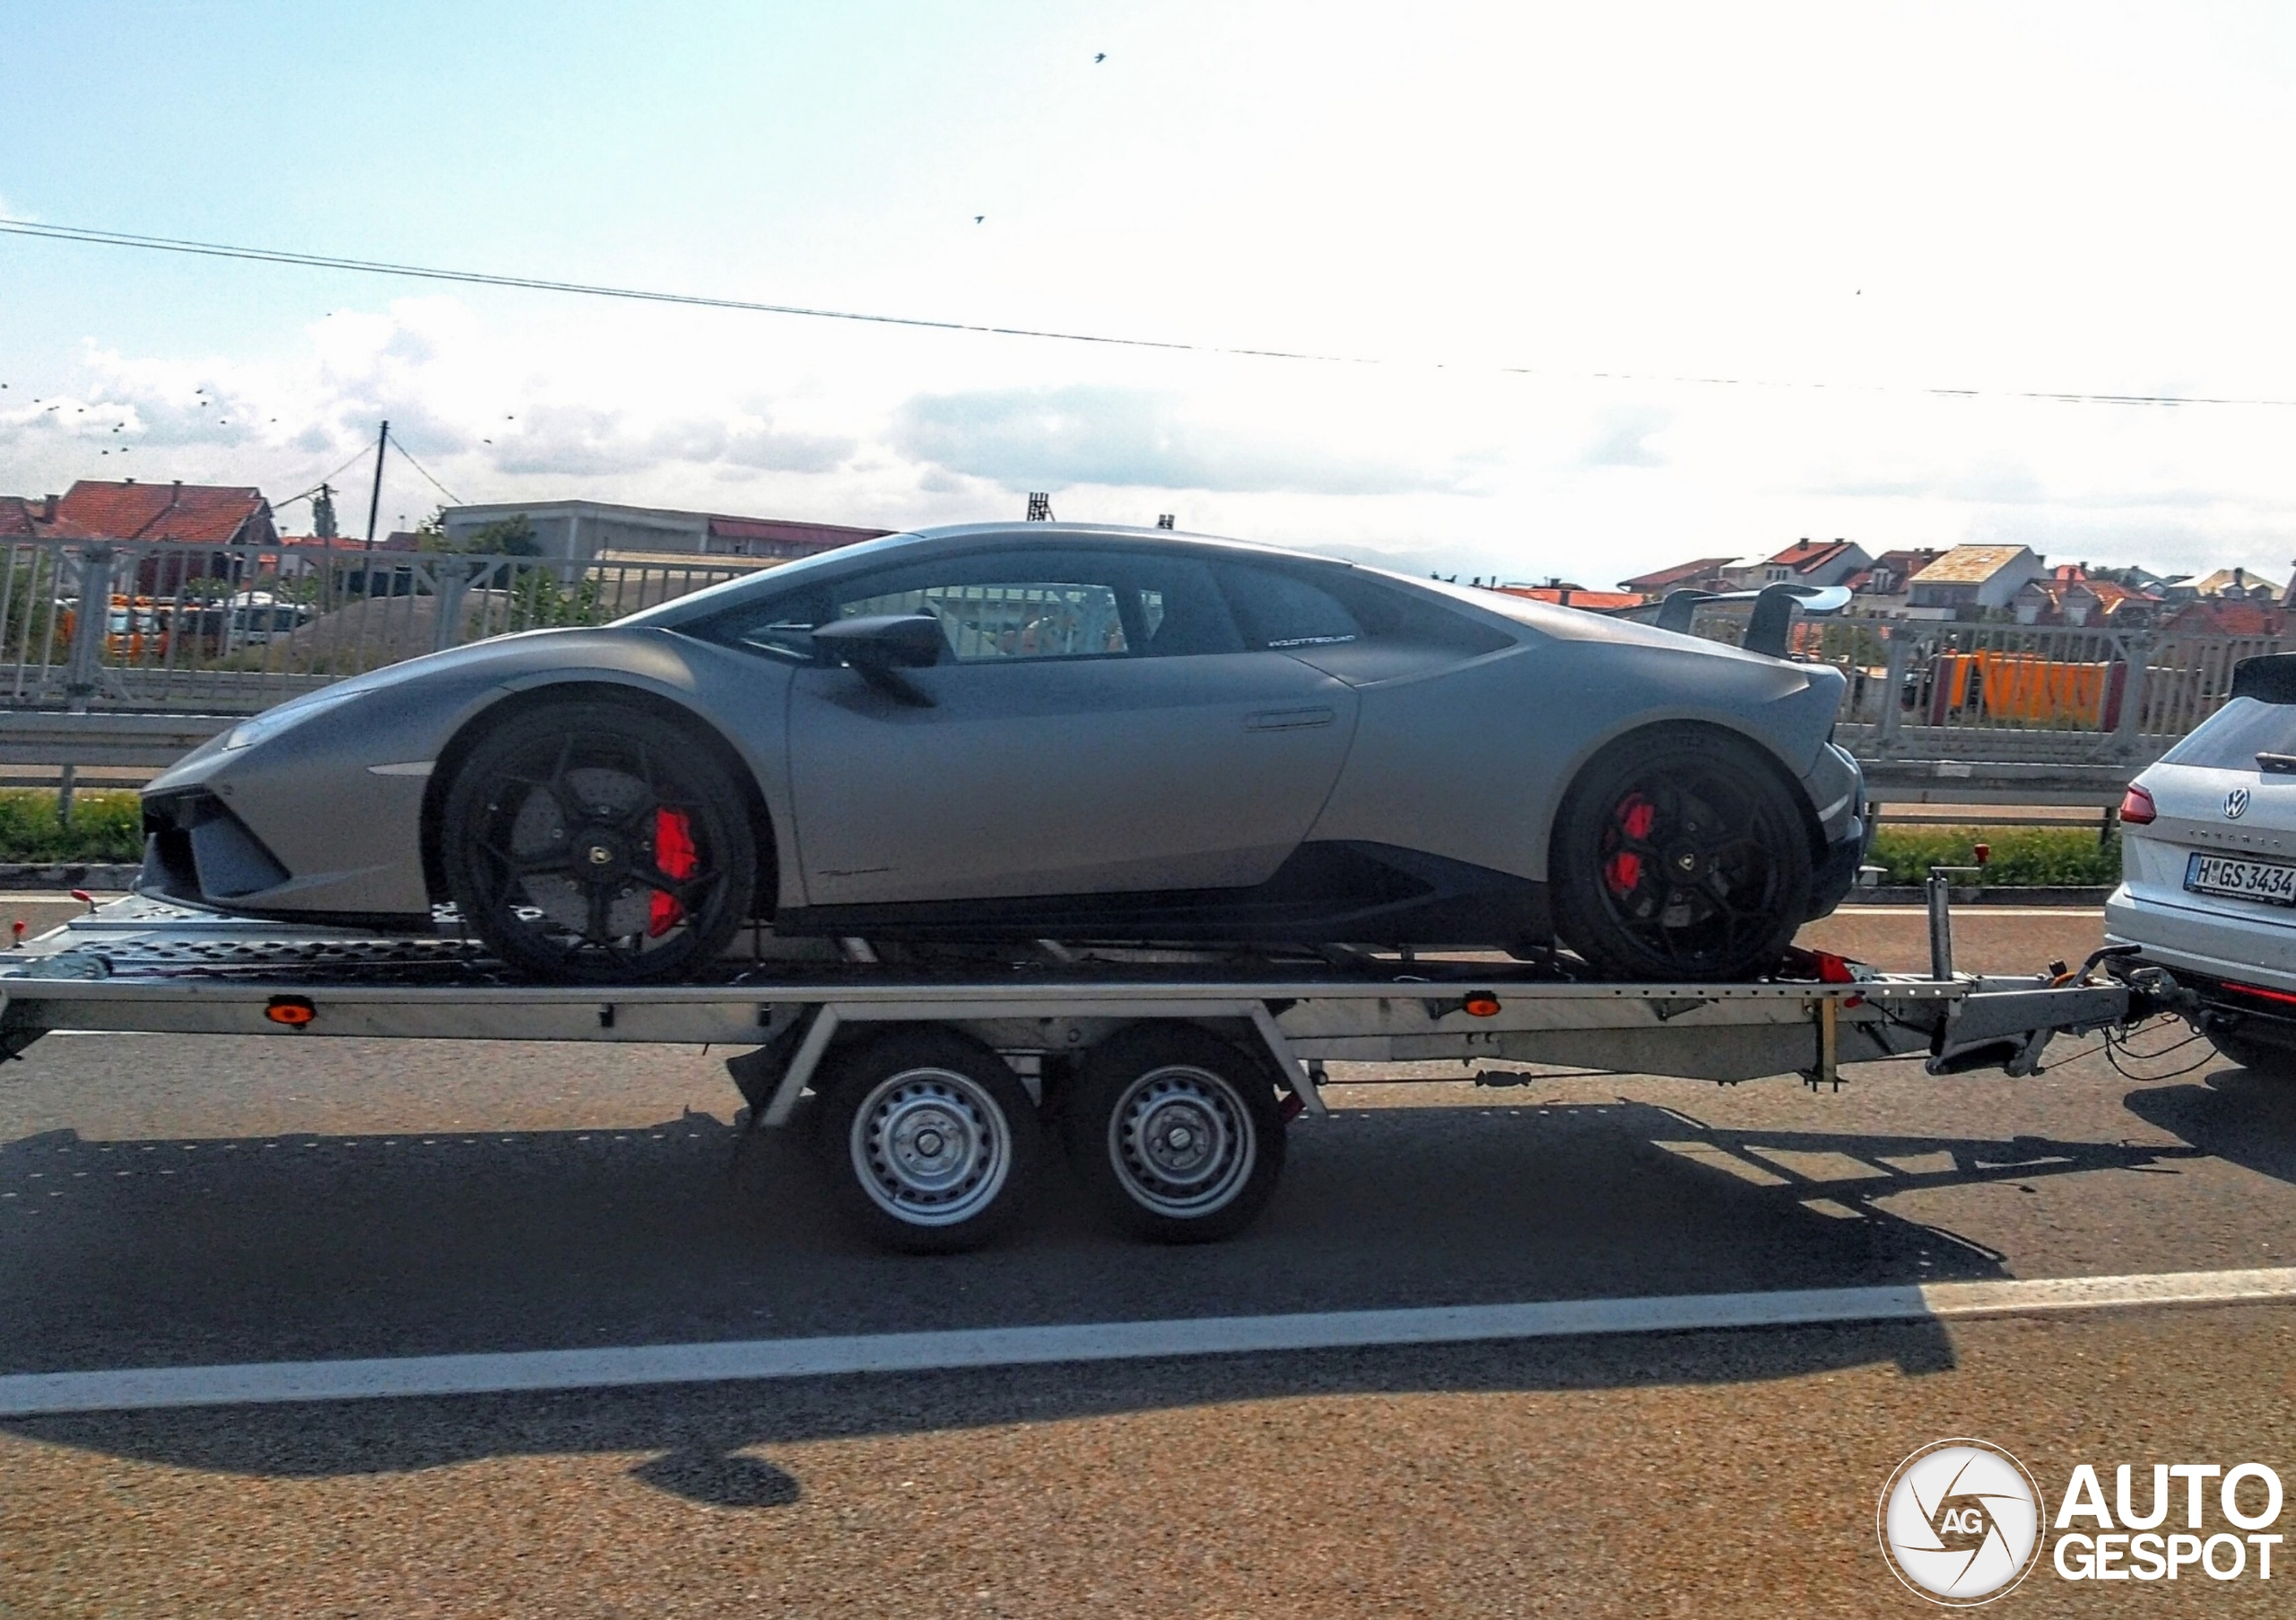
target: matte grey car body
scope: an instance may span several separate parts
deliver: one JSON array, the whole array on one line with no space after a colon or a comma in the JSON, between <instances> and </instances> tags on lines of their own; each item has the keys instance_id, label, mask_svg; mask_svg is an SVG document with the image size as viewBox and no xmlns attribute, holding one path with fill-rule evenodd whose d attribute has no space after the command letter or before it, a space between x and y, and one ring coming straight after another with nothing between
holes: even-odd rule
<instances>
[{"instance_id":1,"label":"matte grey car body","mask_svg":"<svg viewBox=\"0 0 2296 1620\"><path fill-rule=\"evenodd\" d=\"M604 627L516 634L394 666L281 706L191 754L148 788L145 891L242 913L425 930L446 892L438 845L447 784L487 729L544 701L576 698L638 705L683 746L709 746L747 792L761 848L753 908L779 931L924 939L996 936L1527 945L1552 937L1549 867L1559 807L1586 765L1624 739L1691 727L1738 738L1790 788L1809 846L1808 914L1829 910L1848 887L1861 851L1857 767L1828 740L1843 683L1838 673L1593 614L1245 544L1139 530L1039 523L939 529L865 543L692 595ZM939 614L951 643L935 663L877 676L831 660L810 632L841 620Z\"/></svg>"}]
</instances>

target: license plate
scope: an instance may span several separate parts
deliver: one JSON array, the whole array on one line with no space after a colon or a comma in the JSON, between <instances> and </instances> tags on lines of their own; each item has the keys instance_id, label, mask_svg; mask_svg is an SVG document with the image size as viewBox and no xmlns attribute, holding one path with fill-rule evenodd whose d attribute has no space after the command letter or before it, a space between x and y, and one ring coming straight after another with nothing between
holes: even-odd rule
<instances>
[{"instance_id":1,"label":"license plate","mask_svg":"<svg viewBox=\"0 0 2296 1620\"><path fill-rule=\"evenodd\" d=\"M2195 853L2189 858L2184 887L2192 892L2246 899L2296 908L2296 865L2238 858Z\"/></svg>"}]
</instances>

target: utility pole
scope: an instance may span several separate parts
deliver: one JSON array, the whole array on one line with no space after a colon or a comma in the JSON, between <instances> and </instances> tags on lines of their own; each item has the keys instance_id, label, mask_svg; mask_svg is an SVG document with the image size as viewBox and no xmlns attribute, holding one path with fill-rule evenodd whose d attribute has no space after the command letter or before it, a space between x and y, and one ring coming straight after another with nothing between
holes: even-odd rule
<instances>
[{"instance_id":1,"label":"utility pole","mask_svg":"<svg viewBox=\"0 0 2296 1620\"><path fill-rule=\"evenodd\" d=\"M388 446L388 421L381 422L364 548L370 554L375 546L375 537L384 466Z\"/></svg>"}]
</instances>

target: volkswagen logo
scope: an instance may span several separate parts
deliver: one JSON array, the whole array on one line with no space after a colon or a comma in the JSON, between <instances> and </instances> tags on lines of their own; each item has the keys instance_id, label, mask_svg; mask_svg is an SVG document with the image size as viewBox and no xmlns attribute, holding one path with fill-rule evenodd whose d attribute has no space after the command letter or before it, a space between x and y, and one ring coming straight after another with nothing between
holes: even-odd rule
<instances>
[{"instance_id":1,"label":"volkswagen logo","mask_svg":"<svg viewBox=\"0 0 2296 1620\"><path fill-rule=\"evenodd\" d=\"M2030 1572L2041 1547L2040 1492L2028 1471L2009 1453L1979 1440L1954 1439L1932 1442L1901 1462L1883 1489L1878 1516L1882 1549L1893 1572L1917 1595L1949 1607L1976 1607L2004 1595Z\"/></svg>"},{"instance_id":2,"label":"volkswagen logo","mask_svg":"<svg viewBox=\"0 0 2296 1620\"><path fill-rule=\"evenodd\" d=\"M2250 789L2245 787L2238 787L2229 791L2224 801L2223 813L2227 819L2238 819L2245 814L2249 806L2251 796Z\"/></svg>"}]
</instances>

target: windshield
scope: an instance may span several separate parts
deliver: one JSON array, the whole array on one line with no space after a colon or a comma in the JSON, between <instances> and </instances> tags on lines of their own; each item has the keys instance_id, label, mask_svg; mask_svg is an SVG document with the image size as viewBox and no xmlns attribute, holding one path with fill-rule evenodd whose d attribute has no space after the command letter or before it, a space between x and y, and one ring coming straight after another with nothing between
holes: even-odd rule
<instances>
[{"instance_id":1,"label":"windshield","mask_svg":"<svg viewBox=\"0 0 2296 1620\"><path fill-rule=\"evenodd\" d=\"M2267 703L2245 696L2231 701L2163 756L2163 763L2252 771L2258 770L2257 756L2260 752L2296 755L2296 705Z\"/></svg>"}]
</instances>

